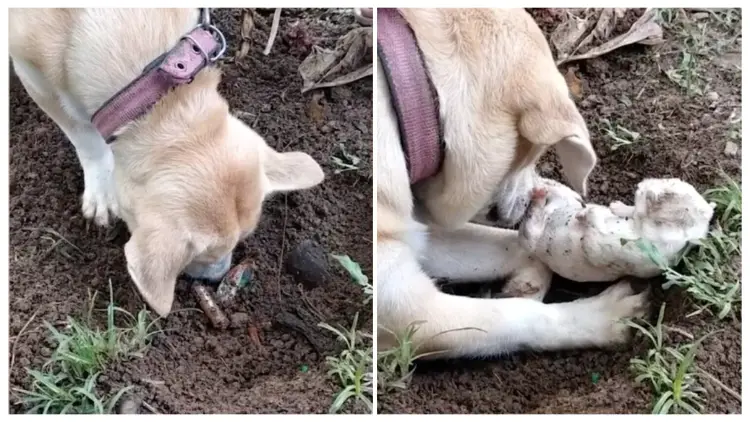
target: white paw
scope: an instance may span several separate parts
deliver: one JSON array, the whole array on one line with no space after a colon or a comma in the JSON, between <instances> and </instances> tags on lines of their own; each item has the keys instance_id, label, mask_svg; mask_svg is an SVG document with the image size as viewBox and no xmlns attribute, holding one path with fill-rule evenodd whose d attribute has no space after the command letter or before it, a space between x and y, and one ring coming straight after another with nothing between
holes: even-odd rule
<instances>
[{"instance_id":1,"label":"white paw","mask_svg":"<svg viewBox=\"0 0 750 422\"><path fill-rule=\"evenodd\" d=\"M114 160L110 151L103 160L82 162L85 186L82 198L82 211L84 216L88 219L93 219L97 225L104 226L108 226L110 221L110 214L116 218L119 214L119 209L115 193L114 178L113 174L114 170Z\"/></svg>"},{"instance_id":2,"label":"white paw","mask_svg":"<svg viewBox=\"0 0 750 422\"><path fill-rule=\"evenodd\" d=\"M587 326L595 337L592 339L594 344L598 346L611 346L625 343L629 341L632 333L630 328L623 321L624 319L639 318L646 315L648 304L648 289L636 294L631 287L629 281L622 281L610 287L598 295L593 297L571 302L571 304L579 303L583 306L576 310L581 313L578 318L580 323Z\"/></svg>"}]
</instances>

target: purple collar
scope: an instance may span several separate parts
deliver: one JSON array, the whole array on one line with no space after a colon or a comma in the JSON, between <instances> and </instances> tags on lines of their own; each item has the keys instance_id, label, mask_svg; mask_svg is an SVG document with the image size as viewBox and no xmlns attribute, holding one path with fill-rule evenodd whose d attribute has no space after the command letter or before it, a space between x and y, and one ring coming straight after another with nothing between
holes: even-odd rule
<instances>
[{"instance_id":1,"label":"purple collar","mask_svg":"<svg viewBox=\"0 0 750 422\"><path fill-rule=\"evenodd\" d=\"M123 126L149 112L154 105L174 87L191 82L199 72L219 58L226 51L226 42L222 33L214 26L206 21L181 38L175 47L162 55L149 64L137 78L107 101L93 116L91 121L108 144L115 140L114 133Z\"/></svg>"},{"instance_id":2,"label":"purple collar","mask_svg":"<svg viewBox=\"0 0 750 422\"><path fill-rule=\"evenodd\" d=\"M398 117L402 146L406 158L410 181L412 185L433 176L439 172L443 157L444 149L442 145L442 130L439 114L439 99L426 69L422 55L412 30L397 9L389 8L377 8L377 50L390 90L393 106Z\"/></svg>"}]
</instances>

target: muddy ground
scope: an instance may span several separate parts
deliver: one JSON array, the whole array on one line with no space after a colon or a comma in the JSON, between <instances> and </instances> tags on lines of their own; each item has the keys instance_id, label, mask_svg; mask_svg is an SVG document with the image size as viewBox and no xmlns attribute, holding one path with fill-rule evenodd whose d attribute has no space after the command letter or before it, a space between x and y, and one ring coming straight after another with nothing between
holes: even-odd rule
<instances>
[{"instance_id":1,"label":"muddy ground","mask_svg":"<svg viewBox=\"0 0 750 422\"><path fill-rule=\"evenodd\" d=\"M265 204L263 217L255 234L235 249L235 262L247 257L255 263L258 282L252 291L242 295L233 312L244 313L250 320L224 332L213 329L201 311L174 312L161 326L168 333L158 335L145 357L111 366L101 377L100 390L103 394L126 385L135 387L134 393L160 413L326 413L337 387L326 373L325 356L339 352L341 346L327 333L315 326L319 321L349 325L356 311L368 332L372 332L372 308L362 305L362 291L332 262L332 276L326 284L309 290L296 284L280 264L288 251L304 240L315 239L330 253L347 254L362 265L365 274L372 275L372 189L371 170L372 82L367 78L343 87L325 90L322 107L310 106L312 94L300 94L302 82L297 70L307 51L284 35L299 22L314 43L331 48L339 36L358 26L349 10L283 10L279 36L269 57L262 54L271 24L272 10L259 10L248 56L240 60L232 59L240 43L241 9L215 10L213 19L226 36L229 46L221 89L235 112L278 150L300 150L309 153L323 166L327 181L312 190L276 196ZM47 360L54 345L49 341L42 320L61 326L69 315L82 316L89 292L102 292L98 307L105 307L109 279L113 284L115 303L133 313L145 307L128 277L122 248L128 237L127 230L113 231L87 225L79 209L84 180L73 149L59 129L32 102L15 76L10 77L10 346L17 340L13 367L10 371L10 389L28 387L27 367L38 368ZM338 154L339 143L362 160L361 170L336 174L331 157ZM179 282L174 310L198 308L187 281ZM252 343L247 330L252 327L259 330L264 352ZM67 239L52 248L50 229ZM22 412L15 394L11 393L11 412ZM34 313L39 312L21 337L15 338Z\"/></svg>"},{"instance_id":2,"label":"muddy ground","mask_svg":"<svg viewBox=\"0 0 750 422\"><path fill-rule=\"evenodd\" d=\"M720 183L719 168L739 180L741 169L741 158L724 155L725 146L738 126L728 122L741 116L741 38L727 44L717 56L698 57L701 75L708 78L712 94L689 96L659 69L677 68L685 41L676 28L665 30L666 43L656 47L633 46L617 50L605 56L561 68L563 74L572 66L582 81L583 95L577 103L588 124L600 161L589 182L591 201L602 203L618 200L631 201L637 183L645 177L679 177L693 184L701 191ZM554 353L522 353L495 360L459 360L419 364L408 391L379 397L380 413L650 413L653 402L649 385L634 383L628 360L647 351L647 343L637 343L617 352L577 351ZM700 349L697 360L700 366L741 395L741 318L717 323L706 313L690 318L684 316L693 310L683 292L669 291L665 324L699 335L719 329L723 331L709 338ZM708 390L706 413L741 413L741 404L714 384L704 380L702 384ZM605 135L600 119L608 119L641 134L641 141L612 152L611 141ZM582 286L555 279L552 293L544 300L569 300L585 294L595 294L607 286ZM706 41L710 46L729 41L723 33L731 31L705 14L692 17L694 21L684 23L695 30L699 22L707 24ZM561 180L554 159L546 158L539 166L541 175ZM549 11L534 11L534 16L547 33L556 25ZM669 340L684 342L685 338L672 333ZM658 308L662 298L657 296L653 305ZM739 31L740 23L734 22L734 31Z\"/></svg>"}]
</instances>

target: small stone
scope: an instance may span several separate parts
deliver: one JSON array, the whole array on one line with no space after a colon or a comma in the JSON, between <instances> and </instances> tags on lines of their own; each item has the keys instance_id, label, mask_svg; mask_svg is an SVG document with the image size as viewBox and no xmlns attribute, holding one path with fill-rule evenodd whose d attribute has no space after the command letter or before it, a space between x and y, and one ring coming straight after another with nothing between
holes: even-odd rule
<instances>
[{"instance_id":1,"label":"small stone","mask_svg":"<svg viewBox=\"0 0 750 422\"><path fill-rule=\"evenodd\" d=\"M736 157L739 151L739 148L737 144L731 141L728 141L725 146L724 153L725 155L729 157Z\"/></svg>"},{"instance_id":2,"label":"small stone","mask_svg":"<svg viewBox=\"0 0 750 422\"><path fill-rule=\"evenodd\" d=\"M134 397L130 396L126 396L121 399L118 410L118 414L138 414L139 409L141 405L140 400Z\"/></svg>"},{"instance_id":3,"label":"small stone","mask_svg":"<svg viewBox=\"0 0 750 422\"><path fill-rule=\"evenodd\" d=\"M706 99L709 101L714 102L718 100L719 98L719 96L717 92L711 91L706 94Z\"/></svg>"},{"instance_id":4,"label":"small stone","mask_svg":"<svg viewBox=\"0 0 750 422\"><path fill-rule=\"evenodd\" d=\"M250 320L250 316L246 313L239 312L233 314L230 316L231 326L234 328L240 328L244 327L248 324Z\"/></svg>"},{"instance_id":5,"label":"small stone","mask_svg":"<svg viewBox=\"0 0 750 422\"><path fill-rule=\"evenodd\" d=\"M333 129L330 125L326 124L320 129L322 133L326 134L330 133Z\"/></svg>"},{"instance_id":6,"label":"small stone","mask_svg":"<svg viewBox=\"0 0 750 422\"><path fill-rule=\"evenodd\" d=\"M264 103L261 107L261 111L265 113L267 113L271 111L272 110L272 106L270 104L266 103Z\"/></svg>"},{"instance_id":7,"label":"small stone","mask_svg":"<svg viewBox=\"0 0 750 422\"><path fill-rule=\"evenodd\" d=\"M287 255L286 262L286 271L294 278L297 283L303 284L306 288L310 289L324 285L329 279L327 254L319 244L311 240L306 240L298 245Z\"/></svg>"}]
</instances>

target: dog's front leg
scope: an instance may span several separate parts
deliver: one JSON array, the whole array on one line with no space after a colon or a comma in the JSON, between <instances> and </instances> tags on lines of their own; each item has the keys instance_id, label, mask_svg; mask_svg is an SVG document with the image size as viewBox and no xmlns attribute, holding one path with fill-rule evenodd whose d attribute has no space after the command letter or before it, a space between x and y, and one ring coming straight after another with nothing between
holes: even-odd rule
<instances>
[{"instance_id":1,"label":"dog's front leg","mask_svg":"<svg viewBox=\"0 0 750 422\"><path fill-rule=\"evenodd\" d=\"M551 350L586 347L604 347L622 343L628 339L628 327L621 322L622 318L640 316L645 311L646 293L634 295L628 283L619 283L597 296L566 303L546 304L526 298L481 299L445 294L436 287L433 280L422 270L416 253L406 242L392 238L382 238L378 240L377 257L377 285L378 349L385 350L396 345L399 337L403 338L410 326L417 325L411 341L419 347L419 352L441 352L431 357L470 357L491 356L522 349Z\"/></svg>"},{"instance_id":2,"label":"dog's front leg","mask_svg":"<svg viewBox=\"0 0 750 422\"><path fill-rule=\"evenodd\" d=\"M119 210L115 194L113 179L114 159L111 148L89 121L88 116L82 111L83 107L68 93L55 89L38 69L24 60L13 59L14 69L29 95L34 101L60 128L73 145L82 168L84 177L84 192L82 198L82 212L86 218L93 219L99 225L104 226L108 225L110 213L117 217Z\"/></svg>"},{"instance_id":3,"label":"dog's front leg","mask_svg":"<svg viewBox=\"0 0 750 422\"><path fill-rule=\"evenodd\" d=\"M428 247L423 251L420 262L427 274L436 278L446 278L458 282L469 282L490 281L502 278L508 278L501 292L502 296L525 297L541 301L549 290L552 277L552 273L547 266L524 249L521 245L516 231L491 227L477 224L468 223L457 230L433 228L430 234Z\"/></svg>"}]
</instances>

